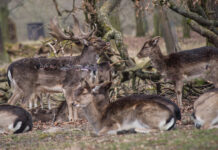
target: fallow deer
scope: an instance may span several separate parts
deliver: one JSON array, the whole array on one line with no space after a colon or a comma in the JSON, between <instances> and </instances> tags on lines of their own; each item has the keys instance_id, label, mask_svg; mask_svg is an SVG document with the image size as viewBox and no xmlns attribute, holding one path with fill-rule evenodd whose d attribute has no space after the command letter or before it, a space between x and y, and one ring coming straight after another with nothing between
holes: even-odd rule
<instances>
[{"instance_id":1,"label":"fallow deer","mask_svg":"<svg viewBox=\"0 0 218 150\"><path fill-rule=\"evenodd\" d=\"M137 55L138 58L148 57L150 58L153 65L158 71L168 79L174 82L175 82L175 89L177 97L178 104L182 107L182 90L184 82L184 79L188 81L194 78L199 77L205 79L214 83L215 87L218 87L218 77L217 70L216 66L218 61L218 49L213 47L203 47L190 50L187 50L176 53L168 54L170 55L165 56L162 54L159 46L158 43L160 37L155 37L145 42L143 46Z\"/></svg>"},{"instance_id":2,"label":"fallow deer","mask_svg":"<svg viewBox=\"0 0 218 150\"><path fill-rule=\"evenodd\" d=\"M204 129L218 128L218 89L214 89L210 91L205 93L198 98L194 103L194 111L192 115L192 118L194 121L196 128L200 128L202 127Z\"/></svg>"},{"instance_id":3,"label":"fallow deer","mask_svg":"<svg viewBox=\"0 0 218 150\"><path fill-rule=\"evenodd\" d=\"M25 110L22 108L17 106L7 105L0 105L0 129L4 130L2 131L4 132L8 132L19 133L26 132L32 130L32 118L30 114Z\"/></svg>"},{"instance_id":4,"label":"fallow deer","mask_svg":"<svg viewBox=\"0 0 218 150\"><path fill-rule=\"evenodd\" d=\"M140 97L132 96L127 96L117 100L115 102L109 103L109 94L108 90L112 82L105 82L96 87L91 88L88 83L84 86L84 90L80 93L76 95L76 98L73 104L78 107L82 107L84 111L86 117L88 121L93 127L97 135L110 134L116 134L125 130L132 130L136 132L146 133L152 130L170 130L175 125L176 119L173 113L169 108L162 104L156 101L149 99L153 97L147 96ZM160 99L161 101L161 97L157 97Z\"/></svg>"},{"instance_id":5,"label":"fallow deer","mask_svg":"<svg viewBox=\"0 0 218 150\"><path fill-rule=\"evenodd\" d=\"M73 100L73 87L79 86L79 81L84 77L89 74L85 71L81 71L81 66L83 67L87 65L95 65L99 56L105 51L109 49L109 44L105 42L99 38L92 36L94 30L86 34L82 34L81 36L74 36L65 34L60 28L57 22L54 19L50 26L51 30L52 30L51 34L58 39L58 41L66 40L70 40L83 43L84 45L81 55L72 57L46 58L27 58L16 61L9 65L7 73L9 85L13 85L12 86L14 90L12 95L8 102L10 104L15 104L22 96L25 103L35 97L35 95L39 93L54 92L63 92L66 99L68 105L69 115L69 121L73 120L73 110L71 104ZM77 115L75 111L74 118L77 119Z\"/></svg>"}]
</instances>

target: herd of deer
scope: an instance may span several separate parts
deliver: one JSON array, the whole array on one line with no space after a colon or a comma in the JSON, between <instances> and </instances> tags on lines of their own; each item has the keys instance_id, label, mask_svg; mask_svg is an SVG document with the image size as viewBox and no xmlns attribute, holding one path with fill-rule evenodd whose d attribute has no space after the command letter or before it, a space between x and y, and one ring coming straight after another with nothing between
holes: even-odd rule
<instances>
[{"instance_id":1,"label":"herd of deer","mask_svg":"<svg viewBox=\"0 0 218 150\"><path fill-rule=\"evenodd\" d=\"M32 107L32 101L42 93L58 93L63 92L66 101L69 114L68 118L71 121L77 119L77 107L82 108L89 123L93 126L94 130L97 135L126 133L127 132L134 132L147 133L153 130L169 130L175 127L176 120L181 120L181 113L179 108L175 103L168 99L157 95L142 95L137 94L123 97L111 103L109 96L109 91L111 84L111 69L110 64L106 62L98 64L97 59L107 51L111 50L109 44L94 36L95 29L88 33L81 32L82 36L77 36L64 33L59 27L57 22L53 21L51 25L52 35L58 39L58 41L67 40L78 42L84 45L81 55L77 56L50 58L26 58L13 62L8 68L8 83L13 89L13 94L8 101L9 105L0 105L0 128L13 131L15 133L21 133L32 129L32 119L30 113L20 107L14 105L21 100L21 103L26 105L28 102ZM218 85L218 78L216 64L218 61L218 49L211 47L206 47L174 53L167 56L162 55L161 51L158 45L159 37L155 37L145 42L137 57L150 57L154 67L158 70L168 79L175 82L175 90L177 95L178 105L182 108L182 89L184 80L189 80L196 77L201 77L214 83L216 88ZM218 90L215 89L204 94L194 102L194 112L192 117L197 128L203 127L204 129L218 127Z\"/></svg>"}]
</instances>

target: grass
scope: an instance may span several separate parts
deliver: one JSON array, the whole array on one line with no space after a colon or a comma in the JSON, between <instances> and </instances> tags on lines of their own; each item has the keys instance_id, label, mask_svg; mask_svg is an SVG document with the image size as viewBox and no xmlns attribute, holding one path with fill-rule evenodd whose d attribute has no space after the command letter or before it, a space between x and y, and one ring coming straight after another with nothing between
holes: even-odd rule
<instances>
[{"instance_id":1,"label":"grass","mask_svg":"<svg viewBox=\"0 0 218 150\"><path fill-rule=\"evenodd\" d=\"M100 149L113 150L117 149L121 150L125 150L156 149L161 149L165 150L175 149L179 150L180 149L197 149L201 150L208 149L212 150L218 149L218 129L204 130L199 130L195 129L193 130L177 129L172 131L144 134L139 134L117 135L109 135L97 137L92 137L88 131L80 131L70 129L72 130L53 133L45 133L41 131L33 131L28 133L15 135L4 135L0 137L0 149L37 149L41 150L56 149Z\"/></svg>"}]
</instances>

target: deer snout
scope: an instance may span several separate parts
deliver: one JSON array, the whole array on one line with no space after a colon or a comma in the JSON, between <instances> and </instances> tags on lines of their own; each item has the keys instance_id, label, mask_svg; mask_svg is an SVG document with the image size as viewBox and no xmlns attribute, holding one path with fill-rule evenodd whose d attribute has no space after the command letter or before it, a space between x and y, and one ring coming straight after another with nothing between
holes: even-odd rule
<instances>
[{"instance_id":1,"label":"deer snout","mask_svg":"<svg viewBox=\"0 0 218 150\"><path fill-rule=\"evenodd\" d=\"M139 52L137 55L138 58L142 58L142 56Z\"/></svg>"}]
</instances>

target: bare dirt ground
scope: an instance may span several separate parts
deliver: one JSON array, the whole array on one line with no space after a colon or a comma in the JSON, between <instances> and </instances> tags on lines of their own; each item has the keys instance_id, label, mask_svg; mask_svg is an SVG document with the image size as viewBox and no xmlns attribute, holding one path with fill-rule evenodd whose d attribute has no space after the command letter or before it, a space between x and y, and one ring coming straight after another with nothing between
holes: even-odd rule
<instances>
[{"instance_id":1,"label":"bare dirt ground","mask_svg":"<svg viewBox=\"0 0 218 150\"><path fill-rule=\"evenodd\" d=\"M33 131L27 133L14 135L0 134L0 149L34 149L38 149L42 150L53 149L80 150L86 149L91 150L113 149L128 150L153 149L161 149L165 150L184 149L207 149L214 150L218 149L218 129L204 130L199 130L195 129L191 120L190 119L190 115L192 111L193 103L196 98L195 96L193 99L189 100L184 99L184 108L182 111L182 121L177 122L176 129L171 131L161 132L156 132L145 134L138 134L116 135L109 135L97 137L91 133L91 128L85 119L79 120L75 122L70 122L54 123L50 122L46 123L36 122L35 121ZM185 39L179 38L179 42L182 49L187 49L199 47L205 45L205 39L201 37L195 33L192 33L190 39ZM124 42L127 44L129 53L131 57L135 57L137 53L140 49L144 42L148 37L139 38L131 37L124 37ZM161 38L160 46L163 51L165 50L163 41ZM175 96L170 98L174 101L176 100ZM140 60L136 59L136 61L144 61Z\"/></svg>"}]
</instances>

